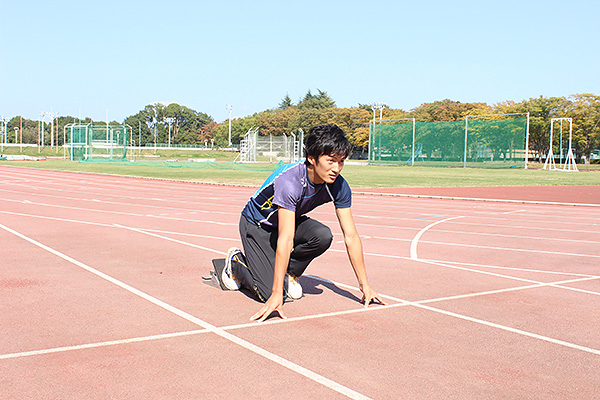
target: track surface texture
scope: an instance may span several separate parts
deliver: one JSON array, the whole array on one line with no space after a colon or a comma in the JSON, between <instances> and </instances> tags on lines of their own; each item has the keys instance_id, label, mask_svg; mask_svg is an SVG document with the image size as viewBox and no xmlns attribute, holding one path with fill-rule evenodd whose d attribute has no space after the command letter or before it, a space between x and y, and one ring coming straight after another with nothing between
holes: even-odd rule
<instances>
[{"instance_id":1,"label":"track surface texture","mask_svg":"<svg viewBox=\"0 0 600 400\"><path fill-rule=\"evenodd\" d=\"M237 224L240 210L256 189L5 167L0 167L0 310L0 399L265 399L282 398L345 399L600 399L600 187L383 189L359 190L353 197L353 215L362 238L370 283L388 303L363 307L332 207L326 204L309 215L330 226L335 236L331 249L312 263L300 280L306 296L283 306L288 319L273 317L262 323L249 322L261 305L240 292L223 291L202 283L211 268L211 259L223 257L229 246L240 246Z\"/></svg>"}]
</instances>

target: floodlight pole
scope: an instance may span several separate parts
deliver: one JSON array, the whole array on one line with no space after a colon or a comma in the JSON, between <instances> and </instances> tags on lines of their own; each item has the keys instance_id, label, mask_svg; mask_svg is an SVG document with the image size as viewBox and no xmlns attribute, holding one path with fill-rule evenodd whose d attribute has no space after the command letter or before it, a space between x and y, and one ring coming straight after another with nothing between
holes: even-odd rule
<instances>
[{"instance_id":1,"label":"floodlight pole","mask_svg":"<svg viewBox=\"0 0 600 400\"><path fill-rule=\"evenodd\" d=\"M372 127L373 125L372 132L372 137L374 137L376 109L380 111L380 123L382 119L382 111L385 106L385 102L375 102L371 104L371 107L373 111L373 118ZM371 139L370 137L369 144L369 153L371 153L371 147L373 144L371 143Z\"/></svg>"},{"instance_id":2,"label":"floodlight pole","mask_svg":"<svg viewBox=\"0 0 600 400\"><path fill-rule=\"evenodd\" d=\"M50 119L51 123L51 148L54 148L54 119L58 117L59 113L54 113L51 108L51 112L41 112L42 120L42 129L43 127L43 122L47 116ZM43 142L44 136L42 133L42 144Z\"/></svg>"},{"instance_id":3,"label":"floodlight pole","mask_svg":"<svg viewBox=\"0 0 600 400\"><path fill-rule=\"evenodd\" d=\"M39 131L38 140L38 152L40 152L40 144L43 148L45 143L44 124L44 112L41 112L41 119L39 123L39 127L40 127Z\"/></svg>"},{"instance_id":4,"label":"floodlight pole","mask_svg":"<svg viewBox=\"0 0 600 400\"><path fill-rule=\"evenodd\" d=\"M230 149L232 145L231 138L231 121L232 105L227 104L226 107L229 111L229 131L228 142L228 146Z\"/></svg>"},{"instance_id":5,"label":"floodlight pole","mask_svg":"<svg viewBox=\"0 0 600 400\"><path fill-rule=\"evenodd\" d=\"M467 150L468 130L468 119L469 115L465 116L465 131L464 148L463 167L464 168L466 168L467 156Z\"/></svg>"},{"instance_id":6,"label":"floodlight pole","mask_svg":"<svg viewBox=\"0 0 600 400\"><path fill-rule=\"evenodd\" d=\"M171 146L171 127L175 120L175 118L171 117L167 117L163 120L169 124L169 129L168 144L169 149Z\"/></svg>"},{"instance_id":7,"label":"floodlight pole","mask_svg":"<svg viewBox=\"0 0 600 400\"><path fill-rule=\"evenodd\" d=\"M530 118L530 114L528 111L526 114L526 135L525 148L525 152L524 169L528 168L529 148L529 134Z\"/></svg>"},{"instance_id":8,"label":"floodlight pole","mask_svg":"<svg viewBox=\"0 0 600 400\"><path fill-rule=\"evenodd\" d=\"M373 111L373 124L375 124L375 120L376 110L379 110L380 112L380 122L382 119L382 111L386 105L385 102L375 102L373 103L372 103L371 107Z\"/></svg>"},{"instance_id":9,"label":"floodlight pole","mask_svg":"<svg viewBox=\"0 0 600 400\"><path fill-rule=\"evenodd\" d=\"M6 118L2 117L0 117L0 124L3 125L0 129L1 132L3 132L3 138L1 138L0 142L1 146L1 150L0 151L4 151L4 146L6 141L7 133L7 122Z\"/></svg>"}]
</instances>

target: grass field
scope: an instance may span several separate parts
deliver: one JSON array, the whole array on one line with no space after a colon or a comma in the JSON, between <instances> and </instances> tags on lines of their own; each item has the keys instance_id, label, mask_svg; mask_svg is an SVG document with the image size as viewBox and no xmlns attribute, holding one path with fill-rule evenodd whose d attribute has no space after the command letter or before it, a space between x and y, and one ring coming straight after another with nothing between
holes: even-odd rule
<instances>
[{"instance_id":1,"label":"grass field","mask_svg":"<svg viewBox=\"0 0 600 400\"><path fill-rule=\"evenodd\" d=\"M464 168L441 168L429 167L346 165L342 174L354 188L382 187L429 187L484 186L535 186L558 185L600 185L600 170L576 172L548 171L537 169L486 169ZM58 159L51 159L44 161L0 161L0 165L106 174L213 183L220 183L259 186L269 173L269 171L221 169L207 167L199 169L182 168L192 163L183 162L179 163L182 167L93 164L67 161ZM274 168L274 164L260 164L255 167Z\"/></svg>"},{"instance_id":2,"label":"grass field","mask_svg":"<svg viewBox=\"0 0 600 400\"><path fill-rule=\"evenodd\" d=\"M181 160L168 166L158 166L161 162L156 162L157 166L127 165L114 165L72 162L63 159L62 149L43 148L39 153L37 147L24 147L22 154L19 147L5 147L2 154L20 154L49 157L46 161L0 161L3 165L117 175L135 176L153 178L212 183L259 186L271 170L275 168L275 163L248 164L248 170L233 169L233 165L225 163L234 160L238 153L229 151L192 150L176 149L144 149L141 155L136 150L136 161ZM591 165L579 166L580 172L546 171L541 169L541 165L535 164L528 169L498 169L392 166L356 165L353 161L344 167L343 175L354 188L384 187L462 187L474 186L537 186L560 185L600 185L600 165ZM190 163L186 161L191 158L215 159L221 168L209 167L203 163Z\"/></svg>"}]
</instances>

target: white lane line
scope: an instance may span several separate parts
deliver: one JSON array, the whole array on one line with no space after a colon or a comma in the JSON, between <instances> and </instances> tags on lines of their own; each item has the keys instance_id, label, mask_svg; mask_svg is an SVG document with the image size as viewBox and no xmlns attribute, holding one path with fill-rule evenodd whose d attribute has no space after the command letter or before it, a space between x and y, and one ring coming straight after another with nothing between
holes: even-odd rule
<instances>
[{"instance_id":1,"label":"white lane line","mask_svg":"<svg viewBox=\"0 0 600 400\"><path fill-rule=\"evenodd\" d=\"M184 218L161 216L160 215L144 214L125 212L110 210L105 210L80 207L58 205L46 203L28 202L29 204L34 205L62 209L101 213L106 214L124 215L138 217L148 217L160 219L164 219L178 221L195 222L199 222L211 224L231 226L237 226L237 223L226 223L218 221L200 220L195 220L188 218ZM21 203L24 201L5 199L0 198L0 201ZM231 213L229 214L233 215L235 214Z\"/></svg>"},{"instance_id":2,"label":"white lane line","mask_svg":"<svg viewBox=\"0 0 600 400\"><path fill-rule=\"evenodd\" d=\"M576 279L550 283L542 283L531 285L473 293L422 300L413 302L409 302L392 296L380 295L389 300L397 301L397 303L383 306L372 306L368 308L362 307L353 309L338 311L294 317L290 317L286 319L270 319L259 324L255 322L223 326L219 328L227 331L232 330L250 328L264 325L281 324L330 317L382 310L385 309L403 307L418 304L427 304L437 302L468 298L494 294L511 292L546 286L556 286L560 284L572 283L594 279L600 279L600 277L589 277L581 279ZM179 332L109 341L46 349L36 350L0 355L0 360L5 359L23 357L78 350L123 344L165 339L169 338L193 335L210 332L210 330L203 329L197 330ZM358 288L353 286L331 281L317 276L305 275L309 278L328 283L341 287L359 292ZM600 295L600 293L582 290L582 292L595 295Z\"/></svg>"},{"instance_id":3,"label":"white lane line","mask_svg":"<svg viewBox=\"0 0 600 400\"><path fill-rule=\"evenodd\" d=\"M459 218L462 218L462 216L454 216L456 217L452 217L437 221L427 226L419 231L412 240L410 250L410 258L414 260L418 260L417 249L418 242L421 237L428 229L432 228L432 227L447 221Z\"/></svg>"},{"instance_id":4,"label":"white lane line","mask_svg":"<svg viewBox=\"0 0 600 400\"><path fill-rule=\"evenodd\" d=\"M28 242L45 250L85 270L122 288L156 305L236 344L278 364L292 371L304 376L326 387L353 399L369 399L368 397L349 388L279 356L219 328L154 297L87 265L18 232L6 226L0 224L0 228L21 238Z\"/></svg>"},{"instance_id":5,"label":"white lane line","mask_svg":"<svg viewBox=\"0 0 600 400\"><path fill-rule=\"evenodd\" d=\"M528 249L523 249L507 247L490 246L478 245L465 244L461 243L439 242L428 242L433 244L450 246L465 247L496 250L509 251L521 252L536 253L556 255L566 256L573 257L583 257L600 258L600 255L562 252Z\"/></svg>"},{"instance_id":6,"label":"white lane line","mask_svg":"<svg viewBox=\"0 0 600 400\"><path fill-rule=\"evenodd\" d=\"M196 248L215 253L221 255L225 255L228 253L221 251L206 247L179 240L165 236L139 229L125 226L117 224L114 224L114 226L120 228L133 231L147 235L163 239L174 242L180 244Z\"/></svg>"},{"instance_id":7,"label":"white lane line","mask_svg":"<svg viewBox=\"0 0 600 400\"><path fill-rule=\"evenodd\" d=\"M526 252L559 255L564 255L572 257L585 257L600 258L600 255L586 254L575 253L559 252L540 250L522 249L493 246L475 245L458 243L442 242L426 242L440 245L464 247L509 251ZM411 241L410 252L410 258L414 260L419 260L417 252L417 246L421 237L426 231L435 226L444 222L459 218L463 218L463 216L457 216L438 221L427 226L420 230Z\"/></svg>"},{"instance_id":8,"label":"white lane line","mask_svg":"<svg viewBox=\"0 0 600 400\"><path fill-rule=\"evenodd\" d=\"M429 306L425 304L434 301L430 300L418 301L414 302L389 296L382 295L382 297L400 302L403 302L395 306L406 305L413 306L419 308L453 317L479 324L499 329L524 336L544 341L562 346L579 350L597 355L600 355L600 350L545 336L500 324L460 314ZM516 288L512 288L513 291L527 289L531 287L546 286L552 286L553 284L540 283L539 285L533 285ZM316 277L312 277L344 288L354 288L350 286ZM480 296L479 292L474 294L464 295L460 298ZM447 300L447 298L441 298L436 301L442 301ZM511 289L505 289L504 291L511 291ZM584 279L579 279L573 281L586 280Z\"/></svg>"},{"instance_id":9,"label":"white lane line","mask_svg":"<svg viewBox=\"0 0 600 400\"><path fill-rule=\"evenodd\" d=\"M540 236L528 236L507 234L466 231L440 229L436 229L435 233L447 233L451 235L464 235L479 236L504 237L516 240L524 239L540 241L551 241L568 242L592 244L600 244L600 241L578 239L574 238L556 238ZM409 241L410 239L379 236L370 236L370 238L383 240L400 241ZM419 228L405 228L405 230L413 230ZM437 243L432 241L431 241L427 243Z\"/></svg>"},{"instance_id":10,"label":"white lane line","mask_svg":"<svg viewBox=\"0 0 600 400\"><path fill-rule=\"evenodd\" d=\"M593 275L570 272L551 271L512 267L508 267L461 262L441 260L423 259L418 259L419 262L432 263L450 268L458 268L467 271L479 273L483 273L510 279L522 280L521 278L517 278L507 275L497 274L489 272L471 269L463 267L457 267L457 265L469 266L493 269L500 269L527 272L562 275L566 275L588 277L592 277ZM43 219L107 227L116 228L115 224L100 223L39 215L13 212L0 210L0 213L14 215ZM239 239L222 237L210 236L196 234L157 230L153 229L128 227L128 229L139 231L140 233L153 232L176 235L231 241L239 241ZM376 257L392 258L403 260L409 260L409 257L365 252L365 255ZM174 241L186 245L200 247L187 242L177 241L164 236L156 235L155 236ZM346 253L346 250L330 249L333 252L341 252ZM221 254L225 254L212 249L207 250ZM439 242L421 241L421 243L437 243ZM410 239L397 239L407 241ZM448 264L456 264L454 265L446 265Z\"/></svg>"},{"instance_id":11,"label":"white lane line","mask_svg":"<svg viewBox=\"0 0 600 400\"><path fill-rule=\"evenodd\" d=\"M431 199L452 200L458 200L480 202L510 203L525 204L557 205L564 206L577 206L596 207L600 207L600 204L580 203L554 202L550 201L520 200L504 199L482 198L476 198L460 197L448 196L428 195L406 194L383 193L365 192L356 191L352 193L370 196L383 196L396 197L419 198Z\"/></svg>"},{"instance_id":12,"label":"white lane line","mask_svg":"<svg viewBox=\"0 0 600 400\"><path fill-rule=\"evenodd\" d=\"M454 265L467 267L468 266L484 268L491 269L497 269L513 271L527 272L556 275L565 275L585 277L598 277L594 275L560 271L553 271L534 269L528 268L508 267L502 266L481 264L464 262L450 261L445 260L423 259L418 260L424 262L428 262L446 264L450 264Z\"/></svg>"},{"instance_id":13,"label":"white lane line","mask_svg":"<svg viewBox=\"0 0 600 400\"><path fill-rule=\"evenodd\" d=\"M209 330L205 329L200 330L195 330L163 334L140 337L116 340L108 341L61 347L12 353L0 355L0 360L23 357L42 355L63 352L110 346L142 342L156 340L160 340L169 338L186 336L210 332Z\"/></svg>"},{"instance_id":14,"label":"white lane line","mask_svg":"<svg viewBox=\"0 0 600 400\"><path fill-rule=\"evenodd\" d=\"M418 259L415 261L433 264L445 267L458 269L515 280L533 283L532 285L514 288L504 289L497 291L482 292L481 294L477 293L466 295L459 295L455 298L475 297L475 296L500 292L504 292L514 290L519 290L543 286L553 286L558 288L578 291L593 294L597 293L558 285L558 283L545 283L536 281L483 271L474 270L454 265L449 265L430 260ZM144 231L140 229L119 226L119 227L168 240L185 245L199 248L221 254L225 253L213 249L205 248L186 242L181 241ZM390 296L382 296L382 297L402 303L403 302L410 305L419 304L423 302L432 302L437 300L431 299L418 302L409 302L405 300ZM396 256L377 254L365 253L365 255L403 259L409 259L406 257ZM347 285L330 281L316 277L313 278L332 283L349 289L358 290L357 288ZM558 282L562 284L569 282L574 282L579 280ZM590 276L587 278L594 279L600 278L595 276ZM556 341L554 339L549 341Z\"/></svg>"},{"instance_id":15,"label":"white lane line","mask_svg":"<svg viewBox=\"0 0 600 400\"><path fill-rule=\"evenodd\" d=\"M586 352L597 355L600 355L600 350L588 347L541 335L515 328L479 319L429 306L422 304L415 303L410 305L438 313L468 321L517 334L528 337L544 341L566 347Z\"/></svg>"}]
</instances>

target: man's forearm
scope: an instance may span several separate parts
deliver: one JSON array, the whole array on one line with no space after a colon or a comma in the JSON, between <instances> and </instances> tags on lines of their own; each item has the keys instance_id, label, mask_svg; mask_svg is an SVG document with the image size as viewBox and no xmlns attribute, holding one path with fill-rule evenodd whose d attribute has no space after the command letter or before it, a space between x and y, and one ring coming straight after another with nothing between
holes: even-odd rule
<instances>
[{"instance_id":1,"label":"man's forearm","mask_svg":"<svg viewBox=\"0 0 600 400\"><path fill-rule=\"evenodd\" d=\"M364 286L368 283L363 253L362 244L359 237L357 236L351 238L347 238L345 242L348 255L351 264L354 271L360 287Z\"/></svg>"}]
</instances>

